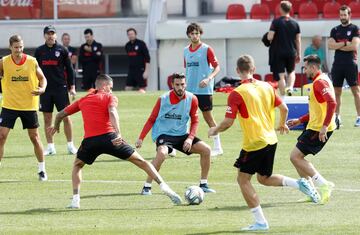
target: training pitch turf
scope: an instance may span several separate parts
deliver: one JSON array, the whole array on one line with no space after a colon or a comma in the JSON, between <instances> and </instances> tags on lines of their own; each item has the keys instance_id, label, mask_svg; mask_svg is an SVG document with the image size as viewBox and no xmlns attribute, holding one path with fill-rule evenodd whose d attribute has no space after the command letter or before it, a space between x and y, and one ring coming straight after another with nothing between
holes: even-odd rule
<instances>
[{"instance_id":1,"label":"training pitch turf","mask_svg":"<svg viewBox=\"0 0 360 235\"><path fill-rule=\"evenodd\" d=\"M173 206L169 199L163 195L157 185L153 185L153 196L139 196L146 175L130 163L103 155L91 166L85 166L83 173L84 180L81 190L81 209L77 210L64 209L71 199L71 170L74 157L67 154L65 138L62 131L55 137L57 156L46 157L46 165L49 178L49 182L39 182L37 178L37 165L31 144L18 119L16 127L11 131L5 147L5 152L0 171L0 234L229 234L238 233L240 228L254 221L243 199L236 181L237 170L232 166L239 153L242 140L238 122L221 136L224 151L224 155L213 159L208 183L218 192L207 196L200 206ZM317 205L310 203L296 203L304 196L294 189L259 186L254 177L253 182L259 195L264 212L270 224L270 234L359 234L360 182L359 146L360 128L353 127L356 115L353 99L349 90L345 90L343 96L342 117L344 125L340 130L335 132L326 146L320 154L309 158L325 178L334 182L336 186L330 201L327 205ZM115 92L119 99L119 110L122 135L133 146L160 92L146 94ZM160 172L169 185L182 196L187 186L198 184L200 169L198 156L185 156L179 153L176 157L167 159ZM296 142L299 131L293 131L288 135L279 137L278 148L275 161L274 172L297 178L297 174L289 159L289 154ZM214 118L219 122L223 119L226 106L226 94L216 94L214 98ZM83 136L81 114L77 114L72 117L74 129L74 141L78 147ZM139 153L150 161L155 155L155 146L148 135ZM207 138L207 127L200 114L199 137L212 145L212 141ZM40 115L42 141L46 147L45 141L42 115Z\"/></svg>"}]
</instances>

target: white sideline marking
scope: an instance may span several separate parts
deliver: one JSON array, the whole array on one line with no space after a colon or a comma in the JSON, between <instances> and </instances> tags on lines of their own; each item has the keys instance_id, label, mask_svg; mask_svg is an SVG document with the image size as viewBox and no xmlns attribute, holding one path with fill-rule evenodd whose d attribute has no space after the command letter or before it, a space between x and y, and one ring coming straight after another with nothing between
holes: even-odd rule
<instances>
[{"instance_id":1,"label":"white sideline marking","mask_svg":"<svg viewBox=\"0 0 360 235\"><path fill-rule=\"evenodd\" d=\"M94 183L115 184L132 184L136 183L140 184L144 183L144 181L134 180L84 180L81 182L90 183ZM360 189L343 188L339 188L335 186L334 191L351 192L360 192ZM176 184L193 185L194 183L195 182L179 181L166 181L169 185ZM235 183L217 182L212 182L211 185L218 185L233 186L237 186L239 185ZM2 179L0 182L20 182L18 183L25 182L31 182L29 181L18 180L8 179ZM71 180L48 180L48 182L71 182ZM260 186L267 187L259 184L254 184L257 186Z\"/></svg>"}]
</instances>

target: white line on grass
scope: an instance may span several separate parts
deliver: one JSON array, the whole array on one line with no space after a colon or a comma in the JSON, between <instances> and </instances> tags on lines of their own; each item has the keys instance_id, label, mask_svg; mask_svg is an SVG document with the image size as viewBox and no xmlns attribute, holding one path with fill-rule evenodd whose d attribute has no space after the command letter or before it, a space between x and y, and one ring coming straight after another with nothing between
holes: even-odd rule
<instances>
[{"instance_id":1,"label":"white line on grass","mask_svg":"<svg viewBox=\"0 0 360 235\"><path fill-rule=\"evenodd\" d=\"M84 180L81 182L90 183L95 183L114 184L125 184L144 183L144 181L134 180ZM360 192L360 189L343 188L339 188L335 187L334 189L335 191L352 192ZM190 185L194 184L194 182L180 181L166 181L167 183L172 184L177 184ZM233 186L237 186L239 185L235 183L217 182L213 182L210 184L215 185ZM0 182L29 182L31 181L27 181L8 179L2 179ZM71 180L48 180L48 182L71 182ZM264 185L256 184L254 185L258 186L262 186Z\"/></svg>"}]
</instances>

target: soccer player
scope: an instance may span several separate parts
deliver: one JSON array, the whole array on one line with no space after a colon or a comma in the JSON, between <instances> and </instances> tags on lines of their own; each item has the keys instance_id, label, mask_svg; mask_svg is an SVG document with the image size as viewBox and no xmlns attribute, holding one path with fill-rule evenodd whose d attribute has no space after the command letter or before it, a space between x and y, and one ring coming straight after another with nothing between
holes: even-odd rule
<instances>
[{"instance_id":1,"label":"soccer player","mask_svg":"<svg viewBox=\"0 0 360 235\"><path fill-rule=\"evenodd\" d=\"M125 142L121 135L117 110L118 99L112 95L113 79L107 75L99 75L95 83L97 89L70 105L56 115L54 126L48 128L49 134L53 135L58 132L61 121L67 116L75 113L81 111L84 124L85 135L77 154L73 167L72 175L73 193L73 198L68 208L80 208L80 184L82 176L81 171L85 164L91 165L100 154L106 153L121 159L130 161L137 166L142 169L153 179L159 184L162 191L172 200L174 204L181 204L181 199L163 180L159 174L151 164L143 159L132 147Z\"/></svg>"},{"instance_id":2,"label":"soccer player","mask_svg":"<svg viewBox=\"0 0 360 235\"><path fill-rule=\"evenodd\" d=\"M200 37L203 33L201 26L196 23L191 23L187 28L186 34L190 40L190 44L184 48L184 65L186 69L187 91L193 93L197 98L199 103L199 107L208 126L211 127L217 126L212 114L213 103L212 103L214 83L215 76L219 73L220 67L213 49L208 45L202 42ZM211 153L212 156L223 155L223 150L221 146L220 135L213 136L214 143L214 147Z\"/></svg>"},{"instance_id":3,"label":"soccer player","mask_svg":"<svg viewBox=\"0 0 360 235\"><path fill-rule=\"evenodd\" d=\"M17 118L20 117L24 129L28 129L28 135L34 147L34 151L38 161L38 175L40 181L47 181L47 176L45 168L45 163L43 151L43 147L38 130L39 125L37 111L39 108L39 95L44 93L47 85L47 81L35 58L23 53L24 46L22 38L18 35L14 35L10 37L9 42L11 54L0 59L0 74L4 74L1 80L2 92L2 108L0 116L0 165L4 152L4 146L9 133L13 128Z\"/></svg>"},{"instance_id":4,"label":"soccer player","mask_svg":"<svg viewBox=\"0 0 360 235\"><path fill-rule=\"evenodd\" d=\"M231 92L228 98L228 105L224 120L218 125L209 129L209 136L215 135L226 130L233 125L235 119L238 117L242 129L244 134L243 139L243 147L238 158L233 166L239 169L237 179L244 198L255 219L255 223L241 230L247 231L268 230L269 226L260 205L259 199L251 183L252 176L257 172L257 180L262 184L266 186L289 186L297 189L309 196L311 196L314 202L318 202L319 199L315 189L304 178L297 180L284 176L272 173L275 154L278 139L274 127L274 115L275 107L279 108L280 112L279 124L277 129L283 134L289 131L286 121L288 110L286 104L283 103L280 97L275 94L275 90L268 83L255 80L253 76L255 69L254 61L252 57L248 55L242 55L237 62L237 71L241 80L241 85Z\"/></svg>"},{"instance_id":5,"label":"soccer player","mask_svg":"<svg viewBox=\"0 0 360 235\"><path fill-rule=\"evenodd\" d=\"M331 75L334 88L337 105L336 110L336 119L337 129L339 129L341 124L340 111L341 103L342 87L345 78L350 87L353 95L357 116L354 126L356 127L360 127L360 92L358 80L357 52L360 42L359 36L360 32L359 27L350 21L351 15L351 10L348 6L344 5L340 8L339 12L341 24L333 28L331 31L330 37L328 41L328 46L330 50L335 50L334 60L331 72Z\"/></svg>"},{"instance_id":6,"label":"soccer player","mask_svg":"<svg viewBox=\"0 0 360 235\"><path fill-rule=\"evenodd\" d=\"M48 85L44 94L40 96L40 111L43 112L44 120L45 132L47 143L47 148L44 152L44 155L56 155L56 150L54 140L52 136L47 133L47 128L51 126L54 106L56 106L57 110L60 111L70 104L69 95L74 96L76 95L75 87L74 72L71 62L68 56L68 50L56 41L57 38L55 26L49 25L44 28L43 34L45 39L45 44L38 47L35 51L35 56L48 81ZM69 154L76 154L77 150L73 143L72 124L71 120L68 116L64 121L64 131L67 142L67 150ZM70 85L70 89L68 93L68 83ZM65 72L66 70L67 78L65 78Z\"/></svg>"},{"instance_id":7,"label":"soccer player","mask_svg":"<svg viewBox=\"0 0 360 235\"><path fill-rule=\"evenodd\" d=\"M334 89L330 80L320 69L321 67L321 59L316 55L311 55L304 58L304 71L307 77L313 80L309 96L309 114L303 116L297 119L292 119L287 122L290 127L298 125L304 122L308 122L306 129L298 138L298 142L291 153L290 159L301 177L304 177L309 179L319 187L322 204L327 203L331 195L331 192L334 186L332 182L326 180L305 157L309 154L316 155L325 145L336 127L335 119L336 99L335 101Z\"/></svg>"},{"instance_id":8,"label":"soccer player","mask_svg":"<svg viewBox=\"0 0 360 235\"><path fill-rule=\"evenodd\" d=\"M125 49L127 53L129 61L128 77L127 78L125 90L133 90L135 86L138 88L140 93L144 93L147 85L147 80L149 75L150 65L150 57L149 52L145 43L145 42L137 38L137 31L133 28L127 29L127 34L129 41L125 44Z\"/></svg>"},{"instance_id":9,"label":"soccer player","mask_svg":"<svg viewBox=\"0 0 360 235\"><path fill-rule=\"evenodd\" d=\"M173 90L162 95L157 101L150 116L145 124L141 133L135 145L139 149L142 145L143 141L150 129L152 129L152 138L155 143L156 140L157 151L156 156L152 163L158 171L165 159L166 155L171 153L175 149L176 149L188 155L195 153L200 154L201 175L200 186L205 193L215 193L215 190L209 188L207 179L210 166L210 155L211 151L209 146L198 138L196 136L198 125L198 101L195 95L189 92L185 91L186 85L185 75L175 73L172 77ZM152 178L148 177L140 194L147 195L151 195L151 186ZM191 121L189 134L187 131L187 125L189 120Z\"/></svg>"}]
</instances>

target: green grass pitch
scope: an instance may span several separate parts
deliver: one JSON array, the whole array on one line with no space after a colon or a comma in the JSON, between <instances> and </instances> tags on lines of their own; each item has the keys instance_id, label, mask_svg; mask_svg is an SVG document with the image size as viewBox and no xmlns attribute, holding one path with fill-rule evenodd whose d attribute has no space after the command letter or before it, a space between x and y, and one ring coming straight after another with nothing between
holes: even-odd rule
<instances>
[{"instance_id":1,"label":"green grass pitch","mask_svg":"<svg viewBox=\"0 0 360 235\"><path fill-rule=\"evenodd\" d=\"M81 210L69 210L64 208L71 200L71 170L74 157L67 154L65 138L62 131L54 137L58 155L46 158L46 165L49 178L49 182L39 182L37 178L37 162L30 142L18 119L15 129L11 131L5 147L5 153L0 170L0 234L194 234L229 234L238 233L241 227L246 226L254 220L243 199L236 181L236 169L232 166L240 151L242 139L238 122L221 136L225 155L212 159L209 182L212 187L217 190L216 194L206 195L203 203L198 206L173 206L169 199L163 195L157 185L153 184L153 196L143 196L139 194L146 176L143 172L127 162L103 155L91 166L85 166L83 173L84 180L81 190ZM319 205L295 202L304 196L298 191L288 188L265 187L258 184L254 177L253 182L259 195L264 212L270 224L270 234L359 234L360 182L360 147L360 128L353 127L356 115L353 99L349 90L345 90L343 96L342 118L344 125L339 131L335 131L329 142L319 155L309 157L321 174L336 184L331 201L326 205ZM162 92L148 92L145 96L135 93L115 92L119 100L119 110L122 135L130 144L134 144L158 97ZM186 157L178 152L178 156L166 160L160 172L169 185L182 196L187 186L198 184L200 171L198 156L194 155ZM293 131L288 135L279 137L278 148L273 172L297 178L297 174L289 159L289 154L296 142L299 131ZM215 94L214 99L214 115L218 122L224 118L227 94ZM72 117L74 128L74 141L78 147L83 135L81 116L77 114ZM140 154L150 161L155 155L155 146L148 134ZM198 137L212 145L212 141L207 138L207 127L201 116ZM45 141L42 115L39 115L41 124L40 129L44 146Z\"/></svg>"}]
</instances>

